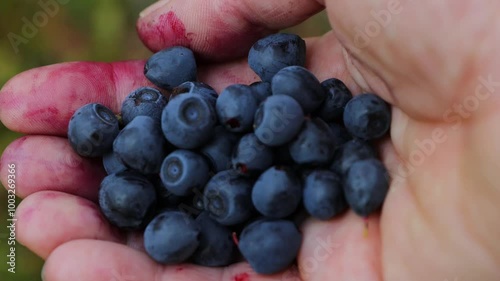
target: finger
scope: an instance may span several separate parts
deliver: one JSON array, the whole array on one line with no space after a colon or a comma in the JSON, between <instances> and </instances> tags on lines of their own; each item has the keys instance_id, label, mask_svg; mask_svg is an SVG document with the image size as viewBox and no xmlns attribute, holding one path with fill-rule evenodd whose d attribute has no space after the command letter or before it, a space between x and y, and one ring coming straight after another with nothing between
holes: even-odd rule
<instances>
[{"instance_id":1,"label":"finger","mask_svg":"<svg viewBox=\"0 0 500 281\"><path fill-rule=\"evenodd\" d=\"M316 0L278 0L274 1L258 0L250 0L236 1L228 0L204 1L162 0L143 12L137 23L137 29L142 40L151 50L156 51L175 45L181 45L189 47L202 57L214 60L223 60L242 56L246 54L253 43L263 36L284 28L298 24L324 8Z\"/></svg>"},{"instance_id":2,"label":"finger","mask_svg":"<svg viewBox=\"0 0 500 281\"><path fill-rule=\"evenodd\" d=\"M305 224L303 228L304 241L298 259L298 268L303 280L329 280L333 274L336 280L382 280L380 269L380 244L379 221L378 216L372 215L367 221L367 230L365 227L365 221L350 211L344 215L331 221L318 221L314 219L309 219Z\"/></svg>"},{"instance_id":3,"label":"finger","mask_svg":"<svg viewBox=\"0 0 500 281\"><path fill-rule=\"evenodd\" d=\"M67 139L58 137L48 136L24 136L10 144L5 150L0 160L0 178L4 186L7 186L7 169L1 169L1 167L6 167L13 162L16 166L16 195L22 198L39 191L49 190L60 191L79 196L92 200L96 200L100 182L105 175L100 159L93 159L83 158L76 154L70 146Z\"/></svg>"},{"instance_id":4,"label":"finger","mask_svg":"<svg viewBox=\"0 0 500 281\"><path fill-rule=\"evenodd\" d=\"M22 201L16 210L17 226L17 240L36 254L44 259L57 247L71 240L84 239L93 239L119 242L121 243L125 241L125 237L115 228L110 225L103 216L96 204L81 197L60 192L50 191L42 191L31 195Z\"/></svg>"},{"instance_id":5,"label":"finger","mask_svg":"<svg viewBox=\"0 0 500 281\"><path fill-rule=\"evenodd\" d=\"M43 274L44 280L49 281L71 280L78 281L119 281L163 280L190 281L252 281L291 280L283 278L283 274L268 276L261 276L254 273L246 263L240 263L224 268L211 268L185 264L173 266L161 266L148 257L145 253L134 250L126 246L110 242L94 240L75 240L58 247L49 257L44 265Z\"/></svg>"},{"instance_id":6,"label":"finger","mask_svg":"<svg viewBox=\"0 0 500 281\"><path fill-rule=\"evenodd\" d=\"M128 62L106 63L98 63L78 62L53 65L30 70L17 75L6 84L0 92L0 119L4 125L11 129L22 133L41 134L51 134L64 135L71 115L82 105L93 102L99 102L115 110L121 105L121 98L140 86L150 85L143 74L144 61L130 61Z\"/></svg>"}]
</instances>

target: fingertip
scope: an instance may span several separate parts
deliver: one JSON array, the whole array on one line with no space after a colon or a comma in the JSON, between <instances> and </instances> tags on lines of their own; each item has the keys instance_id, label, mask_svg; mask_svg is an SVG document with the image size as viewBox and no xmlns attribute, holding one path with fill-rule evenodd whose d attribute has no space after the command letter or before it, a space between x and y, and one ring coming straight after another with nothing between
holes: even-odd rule
<instances>
[{"instance_id":1,"label":"fingertip","mask_svg":"<svg viewBox=\"0 0 500 281\"><path fill-rule=\"evenodd\" d=\"M284 28L298 24L314 14L322 10L323 6L315 0L287 0L269 1L265 0L251 1L246 0L242 1L218 0L208 2L200 0L190 1L173 1L162 1L151 8L147 9L139 19L137 23L137 30L141 39L149 49L155 52L168 47L179 45L191 48L201 59L212 61L223 61L239 57L246 56L252 44L260 38Z\"/></svg>"},{"instance_id":2,"label":"fingertip","mask_svg":"<svg viewBox=\"0 0 500 281\"><path fill-rule=\"evenodd\" d=\"M184 24L178 17L176 13L165 7L164 1L160 1L150 8L149 12L141 17L137 20L136 28L140 38L147 47L154 52L156 52L162 49L173 46L179 46L190 47L193 33L188 33Z\"/></svg>"}]
</instances>

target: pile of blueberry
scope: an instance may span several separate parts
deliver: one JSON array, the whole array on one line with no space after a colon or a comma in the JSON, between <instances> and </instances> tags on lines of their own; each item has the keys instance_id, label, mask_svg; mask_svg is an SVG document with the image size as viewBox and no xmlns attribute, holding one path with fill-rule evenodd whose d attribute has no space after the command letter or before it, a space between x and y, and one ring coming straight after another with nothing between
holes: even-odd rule
<instances>
[{"instance_id":1,"label":"pile of blueberry","mask_svg":"<svg viewBox=\"0 0 500 281\"><path fill-rule=\"evenodd\" d=\"M253 44L248 57L248 64L262 80L249 85L237 84L226 87L219 95L209 85L196 81L197 67L192 50L178 46L163 50L153 55L145 65L145 76L159 88L142 87L131 93L124 101L119 116L101 104L87 104L76 111L69 122L68 137L71 145L78 154L85 157L102 157L107 175L102 182L99 193L100 208L110 223L124 230L144 231L144 247L151 258L164 265L184 262L213 267L225 266L245 259L259 274L274 274L286 268L296 259L303 238L298 228L304 213L321 220L329 220L350 208L364 218L381 207L388 191L389 177L371 142L387 134L391 120L390 106L375 94L365 93L354 97L342 81L334 78L321 82L305 67L306 47L303 39L296 35L279 33L264 38Z\"/></svg>"}]
</instances>

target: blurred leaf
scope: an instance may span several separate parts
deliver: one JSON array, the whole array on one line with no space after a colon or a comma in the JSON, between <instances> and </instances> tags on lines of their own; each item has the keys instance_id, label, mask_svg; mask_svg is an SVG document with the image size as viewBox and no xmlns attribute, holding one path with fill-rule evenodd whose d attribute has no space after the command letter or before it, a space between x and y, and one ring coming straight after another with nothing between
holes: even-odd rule
<instances>
[{"instance_id":1,"label":"blurred leaf","mask_svg":"<svg viewBox=\"0 0 500 281\"><path fill-rule=\"evenodd\" d=\"M122 2L116 0L110 0L106 1L100 1L97 5L92 15L92 24L93 53L95 59L108 61L120 59L123 49L122 44L123 37L125 30L125 19Z\"/></svg>"},{"instance_id":2,"label":"blurred leaf","mask_svg":"<svg viewBox=\"0 0 500 281\"><path fill-rule=\"evenodd\" d=\"M0 87L8 81L13 76L21 71L20 65L19 56L13 56L13 50L9 44L2 44L0 47L0 60L2 63L0 69Z\"/></svg>"}]
</instances>

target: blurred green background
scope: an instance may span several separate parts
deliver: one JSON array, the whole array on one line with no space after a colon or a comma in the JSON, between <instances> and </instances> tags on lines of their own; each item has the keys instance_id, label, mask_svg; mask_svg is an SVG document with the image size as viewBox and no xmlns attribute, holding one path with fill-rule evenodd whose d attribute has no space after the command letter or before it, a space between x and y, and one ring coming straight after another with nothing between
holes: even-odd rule
<instances>
[{"instance_id":1,"label":"blurred green background","mask_svg":"<svg viewBox=\"0 0 500 281\"><path fill-rule=\"evenodd\" d=\"M8 38L9 32L21 36L24 23L23 18L33 23L33 16L38 12L43 11L38 0L1 0L0 5L0 87L16 74L29 69L45 65L76 60L108 61L147 58L151 53L143 47L135 31L135 22L140 11L155 0L110 0L62 1L58 2L59 11L49 18L47 24L39 28L35 36L26 43L19 44L17 53ZM0 190L0 280L10 281L27 280L33 281L40 280L40 271L44 262L18 243L16 246L16 274L8 273L7 256L9 247L6 239L8 234L7 223L7 194L2 186ZM321 13L302 24L285 31L293 32L305 37L320 35L330 30L325 13ZM0 153L3 153L6 146L21 135L10 131L0 123ZM53 2L49 0L43 0L40 2Z\"/></svg>"}]
</instances>

